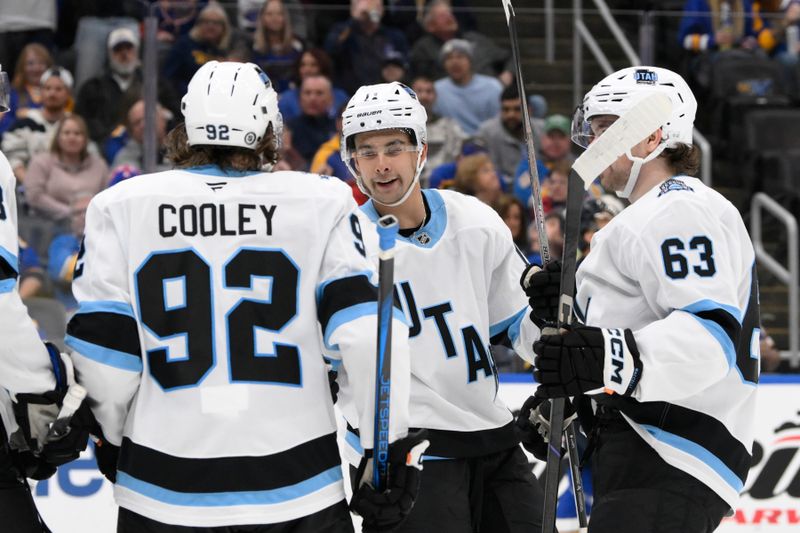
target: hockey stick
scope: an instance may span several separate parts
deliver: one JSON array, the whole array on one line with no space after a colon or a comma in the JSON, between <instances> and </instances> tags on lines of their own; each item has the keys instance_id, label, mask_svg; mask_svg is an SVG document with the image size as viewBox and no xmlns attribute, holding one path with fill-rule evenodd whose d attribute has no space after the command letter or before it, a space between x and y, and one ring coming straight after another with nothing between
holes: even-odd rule
<instances>
[{"instance_id":1,"label":"hockey stick","mask_svg":"<svg viewBox=\"0 0 800 533\"><path fill-rule=\"evenodd\" d=\"M522 108L524 131L527 148L531 186L531 193L534 215L534 221L536 225L539 238L540 253L544 265L551 261L549 244L544 224L544 216L537 164L533 141L533 134L528 106L522 74L521 61L516 26L515 12L510 0L502 0L508 26L514 64L516 72L515 76Z\"/></svg>"},{"instance_id":2,"label":"hockey stick","mask_svg":"<svg viewBox=\"0 0 800 533\"><path fill-rule=\"evenodd\" d=\"M656 93L644 98L616 120L601 136L597 137L589 147L574 163L569 176L565 231L560 288L558 324L559 329L572 323L578 243L580 233L580 216L584 192L599 175L619 157L668 121L672 106L669 97ZM564 399L554 399L552 403L545 489L545 502L543 522L543 533L554 532L561 450L561 436L564 420ZM583 488L580 477L576 478L573 472L573 485L576 493ZM585 531L585 526L581 526L581 531Z\"/></svg>"},{"instance_id":3,"label":"hockey stick","mask_svg":"<svg viewBox=\"0 0 800 533\"><path fill-rule=\"evenodd\" d=\"M510 0L502 0L508 28L516 74L516 81L521 101L525 136L527 147L534 219L539 237L540 253L544 265L551 261L548 239L544 225L544 216L537 164L533 142L533 135L522 73L521 62L516 25L515 12ZM567 428L566 434L570 468L574 491L573 492L581 531L585 531L588 523L585 508L585 499L579 465L576 441L576 433L574 425L570 424ZM557 492L557 482L560 477L560 452L559 462L555 470L556 474L550 474L552 465L548 460L547 478L551 485L555 483L555 492ZM559 417L563 421L563 400ZM550 408L555 412L556 406ZM547 492L545 492L547 505Z\"/></svg>"},{"instance_id":4,"label":"hockey stick","mask_svg":"<svg viewBox=\"0 0 800 533\"><path fill-rule=\"evenodd\" d=\"M394 246L399 223L394 215L387 215L380 218L377 223L377 229L379 236L379 263L377 352L375 400L375 415L373 455L373 485L377 492L382 492L387 486L390 423L391 353L392 319L394 299L393 294Z\"/></svg>"}]
</instances>

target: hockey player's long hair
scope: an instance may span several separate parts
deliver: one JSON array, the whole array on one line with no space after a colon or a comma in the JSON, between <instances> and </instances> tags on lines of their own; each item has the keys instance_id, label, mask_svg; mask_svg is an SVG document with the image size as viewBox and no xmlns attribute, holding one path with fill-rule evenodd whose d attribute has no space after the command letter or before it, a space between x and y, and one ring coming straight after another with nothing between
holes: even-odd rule
<instances>
[{"instance_id":1,"label":"hockey player's long hair","mask_svg":"<svg viewBox=\"0 0 800 533\"><path fill-rule=\"evenodd\" d=\"M659 157L665 158L673 171L674 175L680 175L697 176L700 166L700 152L697 147L683 143L679 143L675 146L670 148L666 148Z\"/></svg>"},{"instance_id":2,"label":"hockey player's long hair","mask_svg":"<svg viewBox=\"0 0 800 533\"><path fill-rule=\"evenodd\" d=\"M176 168L186 168L205 165L216 165L223 169L231 169L240 171L261 170L266 165L275 165L280 158L278 148L279 144L276 140L271 123L259 144L252 150L238 147L206 146L201 145L189 146L185 123L180 123L165 138L166 156L173 163Z\"/></svg>"}]
</instances>

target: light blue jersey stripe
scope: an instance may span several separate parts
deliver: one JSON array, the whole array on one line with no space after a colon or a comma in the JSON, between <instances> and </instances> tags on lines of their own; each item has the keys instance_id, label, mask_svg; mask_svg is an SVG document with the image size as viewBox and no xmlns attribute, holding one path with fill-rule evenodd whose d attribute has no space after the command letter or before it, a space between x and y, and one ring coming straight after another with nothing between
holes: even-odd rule
<instances>
[{"instance_id":1,"label":"light blue jersey stripe","mask_svg":"<svg viewBox=\"0 0 800 533\"><path fill-rule=\"evenodd\" d=\"M718 458L706 449L698 444L679 436L649 425L640 425L646 430L657 440L676 449L680 450L694 457L709 467L727 484L733 488L738 494L743 490L743 484L739 477L735 474Z\"/></svg>"},{"instance_id":2,"label":"light blue jersey stripe","mask_svg":"<svg viewBox=\"0 0 800 533\"><path fill-rule=\"evenodd\" d=\"M203 493L184 493L170 490L140 480L120 471L117 475L117 484L130 490L161 502L173 505L196 507L217 507L247 505L260 505L279 504L300 498L336 483L341 483L342 477L342 468L338 465L317 475L293 485L274 489L257 491Z\"/></svg>"},{"instance_id":3,"label":"light blue jersey stripe","mask_svg":"<svg viewBox=\"0 0 800 533\"><path fill-rule=\"evenodd\" d=\"M143 366L141 357L101 346L67 335L64 342L71 348L86 357L97 362L119 369L137 372L142 372Z\"/></svg>"},{"instance_id":4,"label":"light blue jersey stripe","mask_svg":"<svg viewBox=\"0 0 800 533\"><path fill-rule=\"evenodd\" d=\"M516 341L519 335L522 320L523 320L526 314L527 308L524 308L514 315L490 327L490 337L493 337L507 330L507 334L513 345Z\"/></svg>"},{"instance_id":5,"label":"light blue jersey stripe","mask_svg":"<svg viewBox=\"0 0 800 533\"><path fill-rule=\"evenodd\" d=\"M131 305L123 302L113 301L88 301L84 302L81 302L77 311L76 314L87 313L95 313L102 312L118 314L128 316L135 319L135 317Z\"/></svg>"},{"instance_id":6,"label":"light blue jersey stripe","mask_svg":"<svg viewBox=\"0 0 800 533\"><path fill-rule=\"evenodd\" d=\"M7 293L13 291L16 285L16 279L12 278L0 280L0 294Z\"/></svg>"}]
</instances>

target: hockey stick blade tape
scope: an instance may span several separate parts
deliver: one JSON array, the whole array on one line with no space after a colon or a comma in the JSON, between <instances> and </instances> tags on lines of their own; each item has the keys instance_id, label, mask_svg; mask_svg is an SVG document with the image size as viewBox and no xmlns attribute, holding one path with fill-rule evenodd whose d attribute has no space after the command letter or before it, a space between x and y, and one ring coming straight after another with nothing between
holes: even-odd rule
<instances>
[{"instance_id":1,"label":"hockey stick blade tape","mask_svg":"<svg viewBox=\"0 0 800 533\"><path fill-rule=\"evenodd\" d=\"M628 112L621 116L600 136L596 138L589 147L575 162L572 168L582 177L586 190L598 176L620 156L629 150L668 121L672 110L672 102L668 96L659 93L655 93L645 97L633 106Z\"/></svg>"}]
</instances>

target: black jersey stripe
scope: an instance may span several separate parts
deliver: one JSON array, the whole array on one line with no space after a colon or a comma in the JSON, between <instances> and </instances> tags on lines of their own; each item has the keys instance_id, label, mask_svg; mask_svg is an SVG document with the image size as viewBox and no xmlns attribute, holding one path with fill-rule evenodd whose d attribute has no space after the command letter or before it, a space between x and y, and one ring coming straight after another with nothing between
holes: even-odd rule
<instances>
[{"instance_id":1,"label":"black jersey stripe","mask_svg":"<svg viewBox=\"0 0 800 533\"><path fill-rule=\"evenodd\" d=\"M486 430L472 431L460 431L436 429L428 429L428 439L431 443L425 454L431 456L454 458L469 458L492 454L511 448L520 443L513 430L513 421L503 426ZM410 428L410 432L420 428Z\"/></svg>"},{"instance_id":2,"label":"black jersey stripe","mask_svg":"<svg viewBox=\"0 0 800 533\"><path fill-rule=\"evenodd\" d=\"M724 463L744 484L751 464L752 457L744 444L734 437L723 423L711 416L688 408L665 402L638 402L629 398L615 398L611 404L637 423L655 427L688 440L702 447Z\"/></svg>"},{"instance_id":3,"label":"black jersey stripe","mask_svg":"<svg viewBox=\"0 0 800 533\"><path fill-rule=\"evenodd\" d=\"M293 485L318 475L341 464L335 433L331 433L278 453L262 456L246 456L203 458L189 458L173 456L136 443L127 437L123 438L119 462L119 470L140 481L180 493L221 493L271 490ZM231 435L232 440L238 437Z\"/></svg>"},{"instance_id":4,"label":"black jersey stripe","mask_svg":"<svg viewBox=\"0 0 800 533\"><path fill-rule=\"evenodd\" d=\"M141 349L136 320L133 317L117 313L99 311L101 312L79 313L75 314L67 325L67 335L71 336L94 345L120 352L141 357Z\"/></svg>"},{"instance_id":5,"label":"black jersey stripe","mask_svg":"<svg viewBox=\"0 0 800 533\"><path fill-rule=\"evenodd\" d=\"M4 280L11 279L15 280L18 276L16 269L6 260L7 259L0 254L0 281Z\"/></svg>"},{"instance_id":6,"label":"black jersey stripe","mask_svg":"<svg viewBox=\"0 0 800 533\"><path fill-rule=\"evenodd\" d=\"M377 302L377 289L365 274L341 278L327 283L322 290L318 306L318 316L323 332L327 331L327 327L330 320L336 313L342 310L362 303Z\"/></svg>"}]
</instances>

